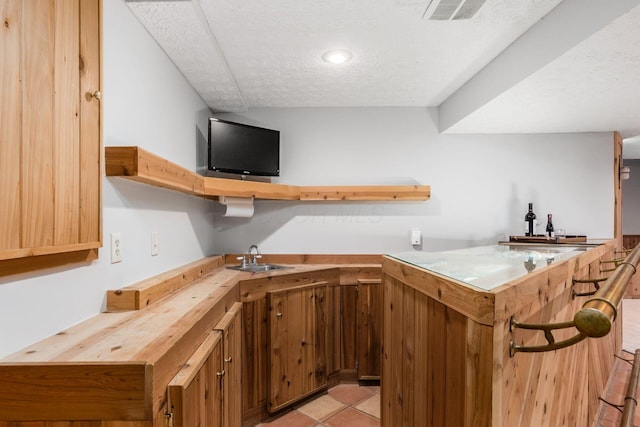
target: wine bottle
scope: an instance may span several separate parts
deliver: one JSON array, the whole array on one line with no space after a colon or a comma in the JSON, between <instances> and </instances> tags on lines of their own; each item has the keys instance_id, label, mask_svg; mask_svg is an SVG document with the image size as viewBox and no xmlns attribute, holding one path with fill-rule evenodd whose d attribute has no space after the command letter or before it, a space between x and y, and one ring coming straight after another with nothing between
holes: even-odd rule
<instances>
[{"instance_id":1,"label":"wine bottle","mask_svg":"<svg viewBox=\"0 0 640 427\"><path fill-rule=\"evenodd\" d=\"M525 216L525 220L526 232L525 236L534 236L536 235L535 224L536 220L536 216L534 212L533 211L532 203L528 203L528 212Z\"/></svg>"},{"instance_id":2,"label":"wine bottle","mask_svg":"<svg viewBox=\"0 0 640 427\"><path fill-rule=\"evenodd\" d=\"M548 214L547 216L547 220L546 231L548 233L548 237L552 237L554 230L554 228L552 222L552 214Z\"/></svg>"}]
</instances>

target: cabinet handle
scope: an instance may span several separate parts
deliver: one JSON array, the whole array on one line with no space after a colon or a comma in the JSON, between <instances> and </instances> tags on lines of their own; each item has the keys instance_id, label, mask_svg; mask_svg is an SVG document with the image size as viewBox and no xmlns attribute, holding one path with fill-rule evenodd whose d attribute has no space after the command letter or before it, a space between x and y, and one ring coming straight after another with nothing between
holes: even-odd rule
<instances>
[{"instance_id":1,"label":"cabinet handle","mask_svg":"<svg viewBox=\"0 0 640 427\"><path fill-rule=\"evenodd\" d=\"M277 316L275 317L282 318L283 314L284 313L279 312L275 315Z\"/></svg>"},{"instance_id":2,"label":"cabinet handle","mask_svg":"<svg viewBox=\"0 0 640 427\"><path fill-rule=\"evenodd\" d=\"M215 374L219 377L224 377L225 373L225 370L220 371L222 372L218 372Z\"/></svg>"},{"instance_id":3,"label":"cabinet handle","mask_svg":"<svg viewBox=\"0 0 640 427\"><path fill-rule=\"evenodd\" d=\"M223 360L227 363L231 363L232 361L232 357L230 357Z\"/></svg>"},{"instance_id":4,"label":"cabinet handle","mask_svg":"<svg viewBox=\"0 0 640 427\"><path fill-rule=\"evenodd\" d=\"M101 101L101 92L97 90L92 93L89 95L93 98L99 101L100 99Z\"/></svg>"}]
</instances>

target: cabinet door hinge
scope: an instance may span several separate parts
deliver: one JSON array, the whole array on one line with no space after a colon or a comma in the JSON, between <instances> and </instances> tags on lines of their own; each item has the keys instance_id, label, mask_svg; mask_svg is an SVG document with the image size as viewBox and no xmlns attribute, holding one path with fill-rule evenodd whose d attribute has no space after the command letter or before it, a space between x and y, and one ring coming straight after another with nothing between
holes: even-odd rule
<instances>
[{"instance_id":1,"label":"cabinet door hinge","mask_svg":"<svg viewBox=\"0 0 640 427\"><path fill-rule=\"evenodd\" d=\"M165 415L165 419L164 426L167 427L173 427L173 413L171 412L166 412Z\"/></svg>"}]
</instances>

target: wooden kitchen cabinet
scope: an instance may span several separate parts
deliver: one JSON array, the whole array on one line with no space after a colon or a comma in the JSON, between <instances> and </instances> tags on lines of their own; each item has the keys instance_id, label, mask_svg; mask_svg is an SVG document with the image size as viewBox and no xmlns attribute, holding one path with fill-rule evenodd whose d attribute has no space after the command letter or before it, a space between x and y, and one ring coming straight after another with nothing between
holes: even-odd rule
<instances>
[{"instance_id":1,"label":"wooden kitchen cabinet","mask_svg":"<svg viewBox=\"0 0 640 427\"><path fill-rule=\"evenodd\" d=\"M222 427L239 427L242 423L242 406L241 397L242 389L241 374L242 366L241 362L242 354L242 303L237 302L233 305L220 322L216 325L216 329L222 333L223 350L222 353L223 383L222 422Z\"/></svg>"},{"instance_id":2,"label":"wooden kitchen cabinet","mask_svg":"<svg viewBox=\"0 0 640 427\"><path fill-rule=\"evenodd\" d=\"M268 322L268 340L269 346L268 361L268 392L267 411L272 413L327 387L327 372L328 310L326 302L327 282L294 288L267 292Z\"/></svg>"},{"instance_id":3,"label":"wooden kitchen cabinet","mask_svg":"<svg viewBox=\"0 0 640 427\"><path fill-rule=\"evenodd\" d=\"M237 303L229 310L179 372L168 385L168 406L174 427L237 427L241 425L241 335L241 317L242 303Z\"/></svg>"},{"instance_id":4,"label":"wooden kitchen cabinet","mask_svg":"<svg viewBox=\"0 0 640 427\"><path fill-rule=\"evenodd\" d=\"M357 374L358 380L380 380L381 364L382 332L383 328L383 287L380 279L362 279L358 280L357 293L356 349L357 363Z\"/></svg>"},{"instance_id":5,"label":"wooden kitchen cabinet","mask_svg":"<svg viewBox=\"0 0 640 427\"><path fill-rule=\"evenodd\" d=\"M181 370L168 385L168 405L174 427L184 427L197 426L222 427L222 332L213 330L206 339Z\"/></svg>"},{"instance_id":6,"label":"wooden kitchen cabinet","mask_svg":"<svg viewBox=\"0 0 640 427\"><path fill-rule=\"evenodd\" d=\"M88 257L89 252L97 255L96 249L101 246L101 173L102 169L100 89L101 85L100 0L60 0L53 2L0 0L0 16L4 31L0 42L0 171L0 266L4 274L49 266L55 254L68 254L54 259L59 264Z\"/></svg>"}]
</instances>

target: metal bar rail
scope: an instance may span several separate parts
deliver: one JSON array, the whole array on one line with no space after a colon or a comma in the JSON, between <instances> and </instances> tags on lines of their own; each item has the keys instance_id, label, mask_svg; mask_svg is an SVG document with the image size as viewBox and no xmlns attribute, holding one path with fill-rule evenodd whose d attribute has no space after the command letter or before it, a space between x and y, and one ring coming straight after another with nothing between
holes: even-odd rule
<instances>
[{"instance_id":1,"label":"metal bar rail","mask_svg":"<svg viewBox=\"0 0 640 427\"><path fill-rule=\"evenodd\" d=\"M629 282L636 271L636 267L640 261L640 245L638 245L618 266L600 289L590 298L584 303L582 309L575 314L574 319L576 328L582 333L589 337L601 337L609 333L613 322L617 316L617 308L625 293Z\"/></svg>"},{"instance_id":2,"label":"metal bar rail","mask_svg":"<svg viewBox=\"0 0 640 427\"><path fill-rule=\"evenodd\" d=\"M543 331L548 344L535 346L522 346L517 344L512 339L510 343L510 353L512 357L518 352L545 352L567 347L583 340L588 337L601 337L606 335L610 332L612 325L618 314L617 308L626 291L629 282L636 271L636 267L640 261L640 243L623 261L619 262L615 270L595 294L584 303L581 310L576 313L573 320L555 324L528 324L517 322L512 316L510 326L511 331L516 328ZM552 330L572 328L577 328L578 334L563 341L556 341L553 335Z\"/></svg>"}]
</instances>

